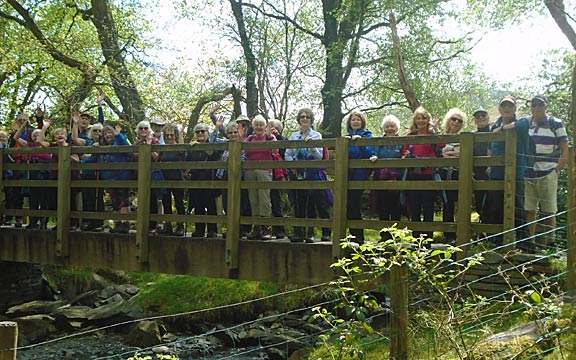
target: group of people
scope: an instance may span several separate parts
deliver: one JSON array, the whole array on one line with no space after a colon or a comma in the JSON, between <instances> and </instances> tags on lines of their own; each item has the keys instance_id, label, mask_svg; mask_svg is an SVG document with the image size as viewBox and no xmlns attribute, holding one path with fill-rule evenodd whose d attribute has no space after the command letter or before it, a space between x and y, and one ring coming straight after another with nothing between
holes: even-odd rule
<instances>
[{"instance_id":1,"label":"group of people","mask_svg":"<svg viewBox=\"0 0 576 360\"><path fill-rule=\"evenodd\" d=\"M536 232L535 220L538 209L545 218L544 222L553 228L556 220L558 172L566 166L568 157L568 138L562 122L547 114L548 99L540 94L530 101L532 114L530 118L516 119L516 98L507 94L498 103L499 118L491 125L487 110L479 109L472 114L477 133L513 130L517 132L516 216L519 238L524 239ZM52 131L53 143L45 141L50 123L39 108L36 112L36 127L32 126L26 114L18 114L11 133L0 132L0 143L6 147L95 146L128 145L132 144L119 126L105 125L100 106L98 120L94 121L88 114L73 114L71 132L61 127ZM285 140L306 142L323 138L314 128L315 115L311 108L301 108L296 115L298 129L287 138L282 135L284 125L278 120L267 121L261 114L250 118L242 115L224 125L224 118L210 113L214 129L203 123L195 125L193 144L213 142L256 142ZM394 143L380 146L358 146L354 140L374 137L367 127L366 115L359 111L352 111L345 118L347 131L345 136L350 139L349 158L376 161L380 159L459 157L460 143L402 145ZM433 222L438 191L432 190L378 190L374 192L376 210L381 220L399 221L404 213L410 221ZM216 215L216 198L222 195L224 207L228 204L226 189L164 189L152 188L151 193L150 212L158 213L160 203L165 215L174 211L178 214ZM437 180L458 180L459 172L457 168L420 167L403 169L390 167L371 169L354 167L349 169L349 180L400 181ZM465 127L468 117L461 109L449 109L441 122L422 106L414 111L409 122L407 136L425 136L435 134L459 134ZM287 192L296 218L329 219L334 196L330 190L296 189ZM282 193L278 189L252 188L241 191L241 216L266 217L283 217ZM328 181L326 168L288 167L286 169L243 169L243 180L260 182L277 181ZM259 161L276 160L297 161L328 159L327 150L321 146L282 149L247 148L243 152L241 161ZM179 127L155 118L150 121L142 121L136 126L134 144L176 144L184 142ZM482 222L495 224L503 222L503 191L474 191L474 204ZM152 162L203 161L229 161L229 151L199 150L175 151L168 149L151 153ZM227 165L219 169L165 169L152 171L152 180L227 180ZM82 210L87 211L104 211L104 189L91 187L71 190L72 210L76 209L76 196L82 193ZM98 180L133 180L138 176L132 170L83 170L72 174L72 179ZM110 163L135 161L138 155L118 152L102 153L73 154L72 161L86 163ZM242 236L252 239L286 238L285 226L242 225ZM317 234L313 227L295 226L289 239L293 242L331 241L331 227L323 227ZM34 210L56 209L56 196L42 187L29 187L30 208ZM130 212L130 188L109 188L109 193L113 209L121 213ZM362 220L362 189L347 192L347 219ZM48 163L57 161L57 154L12 154L6 161L16 163ZM504 156L505 142L476 142L473 155ZM447 190L443 192L443 222L453 222L458 195L456 190ZM4 174L8 179L57 179L57 171L30 170ZM186 230L182 222L158 224L151 220L150 229L161 234L183 236ZM23 187L5 187L7 209L21 209L25 192ZM478 167L474 168L475 180L504 179L503 167ZM401 121L393 115L387 115L382 122L383 138L400 136ZM216 224L196 222L192 237L218 237ZM84 220L80 228L86 231L103 231L102 220ZM27 229L46 228L47 218L31 217ZM364 243L364 229L351 228L350 233L353 241ZM111 232L127 233L130 225L125 221L117 221ZM455 242L456 233L445 233L446 242ZM14 217L7 220L21 228L22 218ZM542 237L542 245L552 237ZM184 208L187 193L188 209ZM71 226L79 226L75 219Z\"/></svg>"}]
</instances>

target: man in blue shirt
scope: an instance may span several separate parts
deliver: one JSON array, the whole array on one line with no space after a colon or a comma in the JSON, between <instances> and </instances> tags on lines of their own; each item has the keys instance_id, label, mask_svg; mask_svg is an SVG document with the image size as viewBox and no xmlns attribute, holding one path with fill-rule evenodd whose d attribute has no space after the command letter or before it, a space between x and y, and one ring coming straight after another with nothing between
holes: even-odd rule
<instances>
[{"instance_id":1,"label":"man in blue shirt","mask_svg":"<svg viewBox=\"0 0 576 360\"><path fill-rule=\"evenodd\" d=\"M496 121L492 127L492 132L505 131L514 129L517 135L516 154L516 160L515 219L516 237L518 242L518 247L523 250L529 251L533 248L529 242L525 219L524 208L524 178L527 164L526 159L529 141L528 132L530 120L526 118L516 119L516 112L517 105L515 96L510 95L505 95L500 99L498 109L501 115ZM490 191L487 197L489 214L488 223L499 224L503 223L503 216L504 195L503 191ZM506 147L505 142L490 142L488 150L488 156L504 156ZM494 166L489 169L489 175L491 180L504 180L504 167L500 166ZM498 236L496 240L497 245L502 243L502 237Z\"/></svg>"}]
</instances>

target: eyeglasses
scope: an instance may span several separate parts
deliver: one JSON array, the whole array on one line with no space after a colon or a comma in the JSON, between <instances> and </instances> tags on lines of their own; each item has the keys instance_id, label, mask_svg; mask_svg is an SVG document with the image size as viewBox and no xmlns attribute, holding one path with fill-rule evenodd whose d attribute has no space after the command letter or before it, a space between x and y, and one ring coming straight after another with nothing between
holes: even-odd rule
<instances>
[{"instance_id":1,"label":"eyeglasses","mask_svg":"<svg viewBox=\"0 0 576 360\"><path fill-rule=\"evenodd\" d=\"M138 130L149 130L149 128L147 127L139 127Z\"/></svg>"},{"instance_id":2,"label":"eyeglasses","mask_svg":"<svg viewBox=\"0 0 576 360\"><path fill-rule=\"evenodd\" d=\"M545 105L544 103L540 102L533 102L535 103L531 103L531 107L533 108L538 107L544 107Z\"/></svg>"},{"instance_id":3,"label":"eyeglasses","mask_svg":"<svg viewBox=\"0 0 576 360\"><path fill-rule=\"evenodd\" d=\"M455 121L459 123L463 123L463 119L458 118L454 117L450 118L451 121Z\"/></svg>"},{"instance_id":4,"label":"eyeglasses","mask_svg":"<svg viewBox=\"0 0 576 360\"><path fill-rule=\"evenodd\" d=\"M197 130L196 129L195 134L202 134L206 132L206 130Z\"/></svg>"},{"instance_id":5,"label":"eyeglasses","mask_svg":"<svg viewBox=\"0 0 576 360\"><path fill-rule=\"evenodd\" d=\"M309 115L301 115L300 114L299 119L310 119L311 121L311 116Z\"/></svg>"}]
</instances>

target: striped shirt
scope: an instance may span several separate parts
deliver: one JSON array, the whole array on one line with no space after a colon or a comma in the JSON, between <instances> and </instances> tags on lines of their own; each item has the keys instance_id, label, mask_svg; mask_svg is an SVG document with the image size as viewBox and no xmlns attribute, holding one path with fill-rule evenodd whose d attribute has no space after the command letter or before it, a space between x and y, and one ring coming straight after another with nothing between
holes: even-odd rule
<instances>
[{"instance_id":1,"label":"striped shirt","mask_svg":"<svg viewBox=\"0 0 576 360\"><path fill-rule=\"evenodd\" d=\"M567 142L568 138L566 130L561 121L547 115L545 119L538 123L532 119L529 131L529 135L535 146L534 166L527 169L526 178L541 178L554 171L558 163L561 152L559 144L563 142ZM553 120L554 125L550 126Z\"/></svg>"}]
</instances>

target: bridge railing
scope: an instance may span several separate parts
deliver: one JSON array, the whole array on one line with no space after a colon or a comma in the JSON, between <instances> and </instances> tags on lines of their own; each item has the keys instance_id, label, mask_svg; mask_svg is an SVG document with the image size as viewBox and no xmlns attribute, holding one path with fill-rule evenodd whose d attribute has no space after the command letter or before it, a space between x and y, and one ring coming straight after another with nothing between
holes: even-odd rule
<instances>
[{"instance_id":1,"label":"bridge railing","mask_svg":"<svg viewBox=\"0 0 576 360\"><path fill-rule=\"evenodd\" d=\"M49 171L54 175L48 180L3 180L3 187L43 187L57 192L57 207L49 210L2 210L3 215L51 217L56 219L60 254L66 256L70 219L107 219L136 221L136 234L141 260L147 259L148 221L203 222L225 224L227 233L228 266L235 268L241 224L332 227L333 239L345 238L347 228L379 229L393 225L392 221L368 220L346 220L347 189L377 190L385 189L408 190L447 190L458 191L458 211L454 222L418 222L402 221L397 224L401 227L407 226L416 231L448 231L457 233L458 245L467 242L473 232L497 233L514 227L515 147L515 136L513 132L502 134L486 134L464 133L456 135L417 136L350 140L346 138L329 139L305 142L293 141L204 144L112 146L90 147L59 147L39 149L2 149L5 155L20 153L50 153L57 156L57 162L21 164L2 163L3 174L8 170L14 172ZM294 189L328 189L334 192L332 219L262 218L240 216L241 190L264 188L287 190ZM225 189L228 194L227 215L220 216L172 214L168 215L150 214L150 188ZM392 159L380 159L373 163L368 160L348 160L349 146L377 146L399 144L449 143L460 142L460 158ZM125 213L70 211L70 188L128 188L137 190L137 213ZM348 179L349 168L381 168L385 167L400 168L429 167L451 167L460 170L459 180L433 181L356 181ZM242 170L259 168L328 168L330 175L328 181L274 181L267 183L242 180ZM297 148L301 147L328 147L331 154L330 160L280 161L240 161L244 149L285 148ZM505 213L504 224L482 224L471 221L472 193L476 190L505 190ZM226 168L229 180L204 180L152 181L152 169L214 169ZM151 151L207 151L229 151L229 161L175 162L152 162ZM101 170L135 171L134 181L78 180L72 173ZM113 154L127 152L136 155L133 162L111 163L78 163L71 161L71 154ZM473 149L476 142L505 141L510 145L504 157L473 157ZM504 166L506 175L504 181L477 181L473 179L473 166ZM338 241L333 241L333 258L339 257L342 251ZM513 241L514 232L505 232L505 242Z\"/></svg>"}]
</instances>

